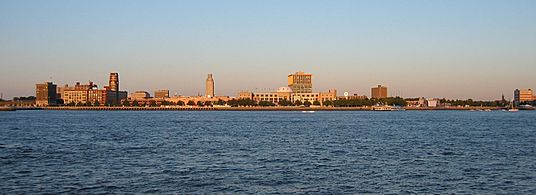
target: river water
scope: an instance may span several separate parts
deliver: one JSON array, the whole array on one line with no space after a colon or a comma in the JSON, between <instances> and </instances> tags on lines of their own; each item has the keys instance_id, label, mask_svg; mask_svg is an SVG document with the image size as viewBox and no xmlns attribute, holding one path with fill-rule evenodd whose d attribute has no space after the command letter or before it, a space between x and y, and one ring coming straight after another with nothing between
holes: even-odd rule
<instances>
[{"instance_id":1,"label":"river water","mask_svg":"<svg viewBox=\"0 0 536 195\"><path fill-rule=\"evenodd\" d=\"M72 193L76 194L117 193L173 193L186 194L221 193L241 194L246 193L311 193L315 194L336 193L392 193L396 194L453 193L488 194L497 193L536 194L536 111L509 112L429 111L382 112L351 111L310 113L266 111L262 112L214 111L171 112L167 111L41 111L0 112L0 193Z\"/></svg>"}]
</instances>

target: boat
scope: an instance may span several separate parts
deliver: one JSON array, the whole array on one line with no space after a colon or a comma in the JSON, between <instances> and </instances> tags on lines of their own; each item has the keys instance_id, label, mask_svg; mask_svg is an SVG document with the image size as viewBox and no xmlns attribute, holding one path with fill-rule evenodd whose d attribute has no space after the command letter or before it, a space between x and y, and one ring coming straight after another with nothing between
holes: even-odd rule
<instances>
[{"instance_id":1,"label":"boat","mask_svg":"<svg viewBox=\"0 0 536 195\"><path fill-rule=\"evenodd\" d=\"M533 106L529 105L521 105L517 108L520 110L535 110L535 108Z\"/></svg>"},{"instance_id":2,"label":"boat","mask_svg":"<svg viewBox=\"0 0 536 195\"><path fill-rule=\"evenodd\" d=\"M302 111L302 113L314 113L316 111Z\"/></svg>"},{"instance_id":3,"label":"boat","mask_svg":"<svg viewBox=\"0 0 536 195\"><path fill-rule=\"evenodd\" d=\"M507 110L510 112L518 112L519 110L519 109L515 107L515 102L512 102L511 107Z\"/></svg>"}]
</instances>

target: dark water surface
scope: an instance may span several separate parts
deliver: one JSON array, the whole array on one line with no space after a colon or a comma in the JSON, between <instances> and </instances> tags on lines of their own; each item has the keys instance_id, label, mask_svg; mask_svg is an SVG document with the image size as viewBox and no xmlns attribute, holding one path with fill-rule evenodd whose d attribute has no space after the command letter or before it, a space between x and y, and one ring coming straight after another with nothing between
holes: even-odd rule
<instances>
[{"instance_id":1,"label":"dark water surface","mask_svg":"<svg viewBox=\"0 0 536 195\"><path fill-rule=\"evenodd\" d=\"M127 111L17 111L0 113L0 192L5 194L22 193L191 193L325 193L442 193L492 194L497 193L536 194L536 112L529 111L515 113L501 112L434 111L380 112L320 112L312 113L290 112L191 112Z\"/></svg>"}]
</instances>

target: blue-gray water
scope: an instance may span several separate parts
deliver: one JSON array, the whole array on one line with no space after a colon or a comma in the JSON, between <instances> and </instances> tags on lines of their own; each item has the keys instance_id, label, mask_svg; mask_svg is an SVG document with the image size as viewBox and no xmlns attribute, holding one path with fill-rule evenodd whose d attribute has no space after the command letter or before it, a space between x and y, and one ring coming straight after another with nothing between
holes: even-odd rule
<instances>
[{"instance_id":1,"label":"blue-gray water","mask_svg":"<svg viewBox=\"0 0 536 195\"><path fill-rule=\"evenodd\" d=\"M327 112L306 113L296 112L218 112L98 111L18 111L0 113L0 192L5 194L22 193L195 193L365 193L457 193L486 194L495 193L536 194L536 112L519 112L417 111L395 112Z\"/></svg>"}]
</instances>

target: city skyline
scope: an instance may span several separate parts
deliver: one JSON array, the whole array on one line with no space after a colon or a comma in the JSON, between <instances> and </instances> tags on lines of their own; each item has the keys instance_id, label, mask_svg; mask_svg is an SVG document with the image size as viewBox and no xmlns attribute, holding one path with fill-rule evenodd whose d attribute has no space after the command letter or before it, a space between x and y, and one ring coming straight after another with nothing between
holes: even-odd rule
<instances>
[{"instance_id":1,"label":"city skyline","mask_svg":"<svg viewBox=\"0 0 536 195\"><path fill-rule=\"evenodd\" d=\"M339 93L347 92L369 95L370 88L381 84L389 87L389 93L407 97L444 97L450 99L464 99L497 100L504 94L510 100L514 89L536 88L536 58L533 54L536 48L536 1L432 1L408 1L404 2L386 1L292 1L249 2L245 1L207 2L158 2L140 1L118 2L97 1L93 2L29 2L1 1L0 6L0 66L0 90L5 98L33 95L35 83L51 81L59 85L91 81L103 86L107 83L107 72L121 72L122 88L130 93L139 90L152 91L169 88L171 94L194 95L203 94L206 74L213 73L218 81L214 94L234 96L241 90L274 89L286 85L285 75L298 71L315 74L313 91L337 89Z\"/></svg>"}]
</instances>

